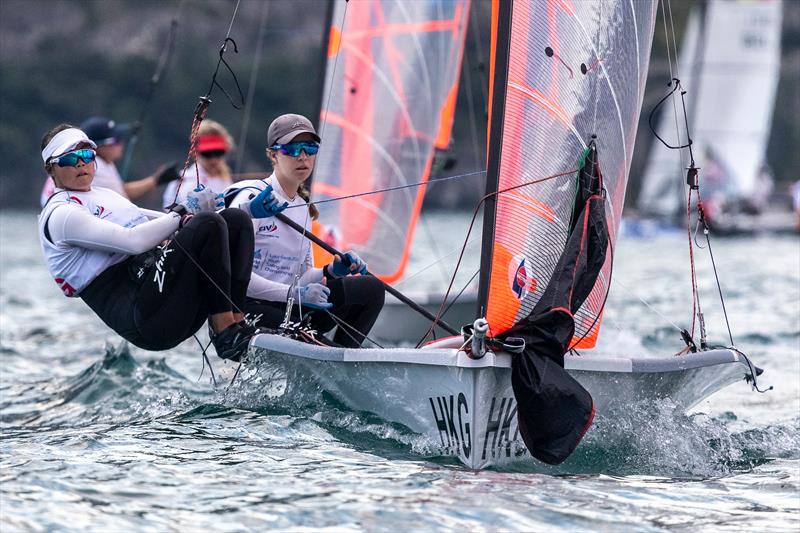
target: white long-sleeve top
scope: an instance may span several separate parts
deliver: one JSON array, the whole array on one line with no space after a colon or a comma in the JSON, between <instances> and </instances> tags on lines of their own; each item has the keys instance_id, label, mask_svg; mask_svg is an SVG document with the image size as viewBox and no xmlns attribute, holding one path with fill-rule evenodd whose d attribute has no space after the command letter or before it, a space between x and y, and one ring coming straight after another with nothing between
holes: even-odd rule
<instances>
[{"instance_id":1,"label":"white long-sleeve top","mask_svg":"<svg viewBox=\"0 0 800 533\"><path fill-rule=\"evenodd\" d=\"M314 268L310 241L298 232L276 218L271 217L262 219L253 219L255 242L253 268L247 293L248 297L270 301L285 302L295 277L299 275L299 286L321 281L323 277L322 269ZM305 200L295 194L292 199L283 189L273 173L267 180L248 180L237 182L226 190L226 195L235 194L229 207L240 207L247 204L270 184L279 203L288 202L290 206L282 213L311 233L311 220Z\"/></svg>"},{"instance_id":2,"label":"white long-sleeve top","mask_svg":"<svg viewBox=\"0 0 800 533\"><path fill-rule=\"evenodd\" d=\"M179 228L180 216L176 213L161 213L139 208L125 198L111 190L97 187L86 192L58 190L44 208L39 217L39 233L44 256L50 273L67 296L75 296L105 270L129 257L152 249L175 232Z\"/></svg>"}]
</instances>

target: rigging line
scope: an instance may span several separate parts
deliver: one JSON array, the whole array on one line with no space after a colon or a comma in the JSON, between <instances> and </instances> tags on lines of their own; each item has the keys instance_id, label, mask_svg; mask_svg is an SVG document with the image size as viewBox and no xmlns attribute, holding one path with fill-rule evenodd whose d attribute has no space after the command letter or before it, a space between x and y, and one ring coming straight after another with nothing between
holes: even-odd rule
<instances>
[{"instance_id":1,"label":"rigging line","mask_svg":"<svg viewBox=\"0 0 800 533\"><path fill-rule=\"evenodd\" d=\"M336 315L328 309L324 309L334 322L341 327L346 334L354 341L361 345L362 341L349 332L351 331L361 336L383 350L384 346L383 346L365 334Z\"/></svg>"},{"instance_id":2,"label":"rigging line","mask_svg":"<svg viewBox=\"0 0 800 533\"><path fill-rule=\"evenodd\" d=\"M420 275L437 264L443 262L444 260L458 252L460 250L460 246L453 249L448 252L443 256L428 264L413 274L405 277L394 285L396 288L401 285L411 280ZM475 242L478 237L474 237L468 241L468 245Z\"/></svg>"},{"instance_id":3,"label":"rigging line","mask_svg":"<svg viewBox=\"0 0 800 533\"><path fill-rule=\"evenodd\" d=\"M678 122L678 116L677 105L675 101L675 92L682 92L682 86L679 79L673 77L668 85L674 86L652 109L648 117L648 124L651 131L658 141L671 150L679 150L690 147L691 140L684 144L680 144L681 140L680 130ZM671 96L674 112L676 132L679 144L674 146L670 144L659 135L653 123L656 113L661 106Z\"/></svg>"},{"instance_id":4,"label":"rigging line","mask_svg":"<svg viewBox=\"0 0 800 533\"><path fill-rule=\"evenodd\" d=\"M334 62L333 68L331 73L330 84L328 88L324 112L320 127L320 138L324 138L324 134L327 123L327 117L329 110L334 84L336 80L336 75L340 54L340 50L337 50L336 56ZM344 39L345 27L349 0L345 0L345 4L341 21L341 29L339 37L340 41ZM323 43L323 46L329 47L330 43Z\"/></svg>"},{"instance_id":5,"label":"rigging line","mask_svg":"<svg viewBox=\"0 0 800 533\"><path fill-rule=\"evenodd\" d=\"M448 305L443 312L442 315L446 315L451 308L458 300L468 287L469 287L480 272L479 268L472 276Z\"/></svg>"},{"instance_id":6,"label":"rigging line","mask_svg":"<svg viewBox=\"0 0 800 533\"><path fill-rule=\"evenodd\" d=\"M234 169L235 173L239 173L243 164L246 151L245 149L249 126L253 105L254 96L260 67L266 25L270 2L264 1L262 5L256 48L251 68L250 79L246 100L242 125L238 144L239 148Z\"/></svg>"},{"instance_id":7,"label":"rigging line","mask_svg":"<svg viewBox=\"0 0 800 533\"><path fill-rule=\"evenodd\" d=\"M137 119L133 126L133 133L128 140L122 165L120 176L123 182L127 181L134 150L138 142L139 133L150 108L156 87L159 83L164 70L174 52L178 26L178 22L184 0L181 0L176 14L171 21L169 33L167 39L167 46L163 48L157 61L155 70L150 80L147 93Z\"/></svg>"},{"instance_id":8,"label":"rigging line","mask_svg":"<svg viewBox=\"0 0 800 533\"><path fill-rule=\"evenodd\" d=\"M235 19L237 14L240 2L240 0L237 0L237 2L230 22L229 27L226 34L226 40L229 38L231 33L234 22Z\"/></svg>"},{"instance_id":9,"label":"rigging line","mask_svg":"<svg viewBox=\"0 0 800 533\"><path fill-rule=\"evenodd\" d=\"M722 348L731 350L735 352L744 358L750 372L749 380L747 375L744 380L748 382L752 380L752 385L753 389L760 393L764 393L774 389L774 386L770 386L766 389L763 390L758 387L757 381L757 377L759 373L757 368L746 354L734 346L726 347L723 346Z\"/></svg>"},{"instance_id":10,"label":"rigging line","mask_svg":"<svg viewBox=\"0 0 800 533\"><path fill-rule=\"evenodd\" d=\"M180 243L177 238L173 238L168 242L176 244L198 269L208 280L232 306L233 312L242 314L243 315L245 314L232 300L228 294L224 291L195 259Z\"/></svg>"},{"instance_id":11,"label":"rigging line","mask_svg":"<svg viewBox=\"0 0 800 533\"><path fill-rule=\"evenodd\" d=\"M440 249L433 232L428 221L428 217L424 213L420 212L419 218L421 222L429 242L433 250L434 256L440 256L441 254ZM447 282L449 278L447 271L441 263L437 262L440 267L440 273L444 282Z\"/></svg>"},{"instance_id":12,"label":"rigging line","mask_svg":"<svg viewBox=\"0 0 800 533\"><path fill-rule=\"evenodd\" d=\"M211 344L211 341L204 347L199 339L195 333L193 337L198 344L201 350L203 364L200 375L198 376L197 381L199 381L202 377L207 364L210 371L213 385L215 388L217 385L217 381L214 372L213 367L207 355L207 351Z\"/></svg>"},{"instance_id":13,"label":"rigging line","mask_svg":"<svg viewBox=\"0 0 800 533\"><path fill-rule=\"evenodd\" d=\"M483 205L489 198L524 187L534 185L560 177L574 175L580 169L572 169L567 171L545 177L494 191L486 194L478 201L474 209L471 221L463 244L461 248L459 258L444 297L434 320L423 336L418 342L416 346L418 349L425 340L433 331L436 324L440 321L445 304L448 298L460 266L478 213Z\"/></svg>"},{"instance_id":14,"label":"rigging line","mask_svg":"<svg viewBox=\"0 0 800 533\"><path fill-rule=\"evenodd\" d=\"M691 226L690 219L692 190L690 186L687 201L686 223L688 239L691 279L693 298L692 325L691 326L691 337L694 338L695 325L697 318L702 312L701 310L699 294L697 286L697 280L694 256L694 252L692 244Z\"/></svg>"},{"instance_id":15,"label":"rigging line","mask_svg":"<svg viewBox=\"0 0 800 533\"><path fill-rule=\"evenodd\" d=\"M315 205L355 198L376 194L427 185L450 180L477 175L486 174L486 169L468 173L412 183L380 189L358 193L320 200L312 201ZM286 210L298 207L302 207L300 204L295 206L288 206Z\"/></svg>"},{"instance_id":16,"label":"rigging line","mask_svg":"<svg viewBox=\"0 0 800 533\"><path fill-rule=\"evenodd\" d=\"M649 309L661 318L667 322L679 331L684 330L670 319L638 294L630 287L618 279L614 279L614 283L620 286L630 294L634 296Z\"/></svg>"},{"instance_id":17,"label":"rigging line","mask_svg":"<svg viewBox=\"0 0 800 533\"><path fill-rule=\"evenodd\" d=\"M709 229L705 222L705 217L703 211L702 204L698 204L698 208L703 225L708 249L716 282L727 329L729 336L731 346L735 346L730 325L720 281L717 270L711 246L710 233Z\"/></svg>"},{"instance_id":18,"label":"rigging line","mask_svg":"<svg viewBox=\"0 0 800 533\"><path fill-rule=\"evenodd\" d=\"M666 0L661 0L662 14L662 19L664 27L665 42L671 81L674 86L674 90L669 94L673 96L671 100L673 108L676 135L678 140L678 150L683 146L679 124L677 104L674 94L675 90L681 90L678 74L678 57L677 48L674 31L674 23L671 16L671 4L670 7L670 24L672 28L673 47L675 60L675 68L673 71L672 57L670 49L670 32L667 27L667 19L665 7ZM678 159L679 167L678 175L682 175L682 170L685 164L683 151L679 151ZM655 133L651 125L651 131ZM683 186L680 190L683 191ZM658 107L659 103L654 110Z\"/></svg>"},{"instance_id":19,"label":"rigging line","mask_svg":"<svg viewBox=\"0 0 800 533\"><path fill-rule=\"evenodd\" d=\"M209 98L215 85L221 89L230 100L230 98L226 91L217 83L216 78L220 67L223 63L233 76L233 72L233 71L223 57L229 43L233 44L235 53L238 53L238 48L235 41L230 36L238 11L241 0L237 0L230 22L229 27L222 45L219 51L219 59L216 67L208 90L205 97ZM239 86L238 81L234 75L235 82L242 98L241 90ZM231 99L231 103L236 107L236 106Z\"/></svg>"},{"instance_id":20,"label":"rigging line","mask_svg":"<svg viewBox=\"0 0 800 533\"><path fill-rule=\"evenodd\" d=\"M677 75L676 77L680 77L679 62L678 56L677 43L675 35L675 26L671 6L671 0L666 0L667 2L669 14L670 23L670 27L672 35L672 39L674 55L675 59L675 71Z\"/></svg>"},{"instance_id":21,"label":"rigging line","mask_svg":"<svg viewBox=\"0 0 800 533\"><path fill-rule=\"evenodd\" d=\"M243 362L244 361L240 360L233 376L232 377L230 382L226 388L224 393L228 392L235 382L240 373L241 367L242 369Z\"/></svg>"},{"instance_id":22,"label":"rigging line","mask_svg":"<svg viewBox=\"0 0 800 533\"><path fill-rule=\"evenodd\" d=\"M241 99L244 105L244 96L235 74L223 57L229 43L233 44L235 53L238 53L238 47L230 35L238 9L241 0L237 0L228 31L219 52L219 59L211 80L209 88L206 94L200 98L194 112L190 136L190 144L181 174L181 178L178 180L173 203L177 203L184 176L194 158L197 188L200 184L199 167L196 156L196 149L200 124L205 117L211 102L210 96L214 86L219 87L227 97L234 108L241 109L241 107L234 103L228 94L216 80L220 65L224 64L233 77Z\"/></svg>"}]
</instances>

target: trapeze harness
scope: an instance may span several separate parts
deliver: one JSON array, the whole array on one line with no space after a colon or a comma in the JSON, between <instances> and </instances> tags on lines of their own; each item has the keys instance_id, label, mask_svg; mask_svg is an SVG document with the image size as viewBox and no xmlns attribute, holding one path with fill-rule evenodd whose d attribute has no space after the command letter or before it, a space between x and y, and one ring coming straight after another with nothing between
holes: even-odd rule
<instances>
[{"instance_id":1,"label":"trapeze harness","mask_svg":"<svg viewBox=\"0 0 800 533\"><path fill-rule=\"evenodd\" d=\"M283 322L287 299L295 277L299 276L298 286L322 282L324 276L330 291L329 302L334 305L329 311L353 328L347 331L340 327L334 338L335 343L349 347L359 347L374 324L383 306L385 294L382 283L372 276L349 276L338 278L325 276L322 268L314 268L310 241L277 218L271 217L252 221L255 240L253 259L253 271L247 291L245 310L249 319L257 326L274 329ZM274 174L264 180L248 180L239 182L225 190L226 205L234 207L247 203L268 185L272 186L276 198L280 203L288 202L289 207L282 213L311 232L306 200L297 195L292 199L287 196ZM314 310L304 307L301 313L309 315L313 326L322 332L330 331L336 324L336 320L325 310ZM301 308L296 304L292 310L293 321L300 321Z\"/></svg>"},{"instance_id":2,"label":"trapeze harness","mask_svg":"<svg viewBox=\"0 0 800 533\"><path fill-rule=\"evenodd\" d=\"M252 262L253 237L249 216L237 208L219 213L201 213L194 216L179 231L180 215L176 213L162 213L140 209L125 198L108 189L94 188L88 192L57 190L47 203L39 217L40 240L49 271L66 296L79 297L112 329L135 346L150 350L165 350L175 346L192 335L211 314L243 308ZM162 243L174 234L174 239Z\"/></svg>"}]
</instances>

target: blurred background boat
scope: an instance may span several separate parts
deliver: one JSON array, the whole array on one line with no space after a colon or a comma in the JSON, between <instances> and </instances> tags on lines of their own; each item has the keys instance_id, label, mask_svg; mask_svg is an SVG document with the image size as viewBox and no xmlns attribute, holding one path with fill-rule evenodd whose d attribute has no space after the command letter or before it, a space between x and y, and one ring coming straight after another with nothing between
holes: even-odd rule
<instances>
[{"instance_id":1,"label":"blurred background boat","mask_svg":"<svg viewBox=\"0 0 800 533\"><path fill-rule=\"evenodd\" d=\"M718 233L787 229L793 224L784 207L770 203L775 186L773 175L767 160L767 144L769 140L780 72L783 2L779 0L752 1L746 0L707 0L693 3L679 53L679 59L675 72L685 92L686 122L681 106L668 101L661 109L657 130L673 145L686 145L688 124L695 159L700 171L701 195L709 225ZM688 149L672 150L660 142L654 142L649 152L637 205L639 213L647 217L675 223L686 218L687 188L685 177L689 164Z\"/></svg>"}]
</instances>

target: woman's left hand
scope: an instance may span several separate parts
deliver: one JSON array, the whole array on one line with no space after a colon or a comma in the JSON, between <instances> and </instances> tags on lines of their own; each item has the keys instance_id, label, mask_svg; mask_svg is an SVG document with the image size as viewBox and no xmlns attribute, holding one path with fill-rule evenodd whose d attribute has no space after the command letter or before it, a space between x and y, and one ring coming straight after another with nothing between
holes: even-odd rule
<instances>
[{"instance_id":1,"label":"woman's left hand","mask_svg":"<svg viewBox=\"0 0 800 533\"><path fill-rule=\"evenodd\" d=\"M367 264L353 251L349 251L344 254L344 258L338 255L334 256L334 261L328 265L328 272L334 277L338 278L343 277L349 274L367 274L368 272Z\"/></svg>"}]
</instances>

